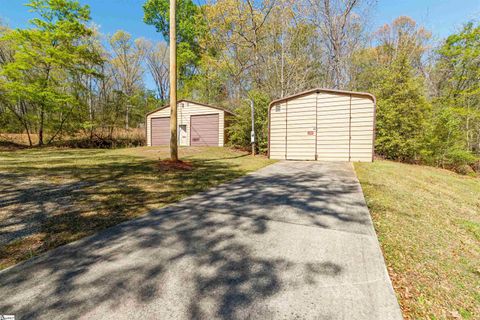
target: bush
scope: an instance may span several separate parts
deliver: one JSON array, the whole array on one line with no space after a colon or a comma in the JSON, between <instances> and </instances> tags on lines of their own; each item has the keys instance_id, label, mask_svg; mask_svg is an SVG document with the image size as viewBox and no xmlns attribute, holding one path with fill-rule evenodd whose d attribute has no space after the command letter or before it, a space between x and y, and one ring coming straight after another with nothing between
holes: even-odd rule
<instances>
[{"instance_id":1,"label":"bush","mask_svg":"<svg viewBox=\"0 0 480 320\"><path fill-rule=\"evenodd\" d=\"M145 131L143 128L133 128L128 130L122 129L117 129L112 131L106 130L95 130L91 136L87 133L83 134L78 134L75 136L63 137L52 144L59 147L80 148L119 148L143 146L146 144Z\"/></svg>"},{"instance_id":2,"label":"bush","mask_svg":"<svg viewBox=\"0 0 480 320\"><path fill-rule=\"evenodd\" d=\"M446 161L446 165L449 166L473 165L477 159L473 154L465 150L453 150L449 152L445 155Z\"/></svg>"},{"instance_id":3,"label":"bush","mask_svg":"<svg viewBox=\"0 0 480 320\"><path fill-rule=\"evenodd\" d=\"M478 173L480 173L480 159L476 160L474 164L472 166L473 170Z\"/></svg>"},{"instance_id":4,"label":"bush","mask_svg":"<svg viewBox=\"0 0 480 320\"><path fill-rule=\"evenodd\" d=\"M49 145L56 147L75 148L115 148L136 147L146 145L145 129L141 128L134 128L129 130L121 129L117 129L112 131L108 130L97 130L91 133L89 132L81 132L71 135L66 135L60 136ZM28 147L28 140L26 134L0 134L0 149L15 149ZM38 138L36 134L31 134L30 136L34 145L38 142ZM46 138L47 142L49 138L47 134Z\"/></svg>"},{"instance_id":5,"label":"bush","mask_svg":"<svg viewBox=\"0 0 480 320\"><path fill-rule=\"evenodd\" d=\"M86 138L72 139L54 142L52 145L57 147L76 148L98 148L102 149L123 148L136 147L145 145L145 138L138 139L134 138L118 138L114 139L106 138L92 137L94 138Z\"/></svg>"},{"instance_id":6,"label":"bush","mask_svg":"<svg viewBox=\"0 0 480 320\"><path fill-rule=\"evenodd\" d=\"M471 166L467 165L460 165L453 168L453 170L457 173L463 175L475 175L475 171L473 170Z\"/></svg>"},{"instance_id":7,"label":"bush","mask_svg":"<svg viewBox=\"0 0 480 320\"><path fill-rule=\"evenodd\" d=\"M452 170L460 174L469 175L473 175L475 171L473 170L473 166L477 159L473 154L467 151L463 150L452 150L445 155L444 160L443 166Z\"/></svg>"},{"instance_id":8,"label":"bush","mask_svg":"<svg viewBox=\"0 0 480 320\"><path fill-rule=\"evenodd\" d=\"M229 145L240 148L248 148L251 144L250 140L251 124L251 108L249 103L245 100L235 111L236 115L231 124L227 129L229 140ZM267 94L255 91L251 91L250 95L254 101L255 115L255 132L256 134L255 139L258 153L266 153L268 149L268 108L270 100Z\"/></svg>"}]
</instances>

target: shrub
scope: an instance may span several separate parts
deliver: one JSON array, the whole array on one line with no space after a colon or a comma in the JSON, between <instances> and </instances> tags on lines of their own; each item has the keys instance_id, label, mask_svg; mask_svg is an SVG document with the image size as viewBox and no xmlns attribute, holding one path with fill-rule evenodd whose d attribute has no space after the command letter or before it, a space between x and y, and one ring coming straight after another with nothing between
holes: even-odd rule
<instances>
[{"instance_id":1,"label":"shrub","mask_svg":"<svg viewBox=\"0 0 480 320\"><path fill-rule=\"evenodd\" d=\"M473 175L475 171L474 171L472 167L477 159L473 154L467 151L463 150L452 150L445 155L444 160L444 167L451 169L456 172L460 174L469 175Z\"/></svg>"},{"instance_id":2,"label":"shrub","mask_svg":"<svg viewBox=\"0 0 480 320\"><path fill-rule=\"evenodd\" d=\"M449 167L450 166L473 165L477 159L473 154L465 150L453 150L446 154L446 163Z\"/></svg>"},{"instance_id":3,"label":"shrub","mask_svg":"<svg viewBox=\"0 0 480 320\"><path fill-rule=\"evenodd\" d=\"M245 148L250 147L251 117L251 108L249 103L245 100L235 111L236 115L231 124L227 129L229 140L229 145L236 147ZM256 134L255 139L258 153L266 153L268 148L268 108L270 100L267 94L255 91L251 91L250 95L254 101L255 115L255 132Z\"/></svg>"},{"instance_id":4,"label":"shrub","mask_svg":"<svg viewBox=\"0 0 480 320\"><path fill-rule=\"evenodd\" d=\"M478 173L480 173L480 159L477 159L473 165L472 166L473 170Z\"/></svg>"},{"instance_id":5,"label":"shrub","mask_svg":"<svg viewBox=\"0 0 480 320\"><path fill-rule=\"evenodd\" d=\"M469 175L473 176L475 175L475 171L473 170L471 166L467 165L460 165L453 168L453 170L457 173L463 175Z\"/></svg>"}]
</instances>

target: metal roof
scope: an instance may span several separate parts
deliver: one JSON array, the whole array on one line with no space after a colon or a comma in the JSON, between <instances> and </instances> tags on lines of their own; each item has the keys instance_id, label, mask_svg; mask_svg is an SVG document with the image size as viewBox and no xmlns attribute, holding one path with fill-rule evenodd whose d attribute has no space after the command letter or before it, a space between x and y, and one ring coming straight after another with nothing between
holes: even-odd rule
<instances>
[{"instance_id":1,"label":"metal roof","mask_svg":"<svg viewBox=\"0 0 480 320\"><path fill-rule=\"evenodd\" d=\"M289 96L275 100L270 103L270 108L275 104L281 102L296 98L301 96L306 95L313 93L318 93L322 92L327 93L341 94L350 95L364 96L370 98L376 105L376 100L375 96L369 93L362 92L358 92L342 90L331 89L319 88L315 88L317 89L313 89L305 91Z\"/></svg>"},{"instance_id":2,"label":"metal roof","mask_svg":"<svg viewBox=\"0 0 480 320\"><path fill-rule=\"evenodd\" d=\"M182 100L177 101L177 105L178 104L182 102L186 102L199 105L216 109L223 111L231 115L235 115L233 112L221 107L214 106L203 103L198 102L185 99L180 99ZM163 106L152 111L146 114L146 116L147 116L154 113L169 107L170 106L169 104L164 106Z\"/></svg>"}]
</instances>

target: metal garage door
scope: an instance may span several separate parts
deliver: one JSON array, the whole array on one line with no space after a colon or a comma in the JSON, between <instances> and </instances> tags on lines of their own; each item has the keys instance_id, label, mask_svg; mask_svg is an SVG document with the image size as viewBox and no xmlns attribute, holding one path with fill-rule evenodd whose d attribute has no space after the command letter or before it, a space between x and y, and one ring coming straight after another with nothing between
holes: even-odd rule
<instances>
[{"instance_id":1,"label":"metal garage door","mask_svg":"<svg viewBox=\"0 0 480 320\"><path fill-rule=\"evenodd\" d=\"M219 114L212 114L210 115L192 115L190 123L190 146L219 146Z\"/></svg>"},{"instance_id":2,"label":"metal garage door","mask_svg":"<svg viewBox=\"0 0 480 320\"><path fill-rule=\"evenodd\" d=\"M151 118L151 146L157 146L168 145L170 142L170 117L164 117L162 118Z\"/></svg>"},{"instance_id":3,"label":"metal garage door","mask_svg":"<svg viewBox=\"0 0 480 320\"><path fill-rule=\"evenodd\" d=\"M317 159L324 161L350 161L349 155L350 143L350 95L343 95L323 94L317 96Z\"/></svg>"},{"instance_id":4,"label":"metal garage door","mask_svg":"<svg viewBox=\"0 0 480 320\"><path fill-rule=\"evenodd\" d=\"M308 95L294 100L288 101L286 105L286 133L287 137L286 142L286 160L315 160L315 156L316 152L315 148L316 138L316 95Z\"/></svg>"},{"instance_id":5,"label":"metal garage door","mask_svg":"<svg viewBox=\"0 0 480 320\"><path fill-rule=\"evenodd\" d=\"M271 159L304 160L342 161L373 161L373 149L375 114L375 99L371 94L322 89L316 89L307 92L281 99L272 102L269 109L269 155Z\"/></svg>"},{"instance_id":6,"label":"metal garage door","mask_svg":"<svg viewBox=\"0 0 480 320\"><path fill-rule=\"evenodd\" d=\"M271 159L286 159L286 142L287 138L286 131L286 113L287 103L283 102L276 105L271 108L270 113L270 120L269 151L269 155Z\"/></svg>"}]
</instances>

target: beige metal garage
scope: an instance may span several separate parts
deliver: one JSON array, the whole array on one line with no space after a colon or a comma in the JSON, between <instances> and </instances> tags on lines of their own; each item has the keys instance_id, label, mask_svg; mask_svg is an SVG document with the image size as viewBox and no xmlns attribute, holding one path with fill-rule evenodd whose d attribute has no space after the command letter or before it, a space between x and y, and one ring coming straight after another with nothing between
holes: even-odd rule
<instances>
[{"instance_id":1,"label":"beige metal garage","mask_svg":"<svg viewBox=\"0 0 480 320\"><path fill-rule=\"evenodd\" d=\"M180 146L223 146L225 142L225 123L228 118L234 114L222 108L188 100L180 100L177 105L178 137L178 142ZM146 134L148 146L155 146L168 145L170 141L170 107L167 105L151 112L146 115Z\"/></svg>"},{"instance_id":2,"label":"beige metal garage","mask_svg":"<svg viewBox=\"0 0 480 320\"><path fill-rule=\"evenodd\" d=\"M269 108L269 157L273 159L304 160L345 161L360 161L369 162L373 161L373 155L376 99L373 95L366 93L324 89L311 90L281 99L273 101Z\"/></svg>"}]
</instances>

